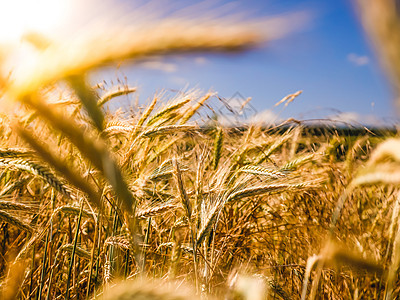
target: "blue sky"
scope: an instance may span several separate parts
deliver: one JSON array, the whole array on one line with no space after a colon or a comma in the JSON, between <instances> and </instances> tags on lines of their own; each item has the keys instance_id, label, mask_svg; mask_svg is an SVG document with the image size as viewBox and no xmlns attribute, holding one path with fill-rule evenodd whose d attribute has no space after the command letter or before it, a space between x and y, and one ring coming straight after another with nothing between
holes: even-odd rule
<instances>
[{"instance_id":1,"label":"blue sky","mask_svg":"<svg viewBox=\"0 0 400 300\"><path fill-rule=\"evenodd\" d=\"M309 119L334 116L346 118L351 117L357 121L372 122L376 119L388 121L396 116L392 102L393 96L388 82L380 68L358 20L352 2L343 0L327 1L306 0L302 1L286 0L265 1L249 0L243 1L221 1L221 5L225 3L234 2L232 12L249 12L250 16L261 17L298 11L306 11L310 16L309 23L303 28L282 39L271 42L260 48L243 53L233 55L211 54L194 54L183 56L173 56L163 60L160 66L162 70L157 68L157 64L147 63L122 67L118 70L111 70L108 74L100 73L108 80L114 80L118 77L126 76L130 84L139 86L141 98L145 98L162 89L181 89L186 86L190 88L196 87L205 91L212 89L218 92L222 97L229 98L236 92L240 92L244 97L252 97L252 104L259 112L272 109L274 104L288 94L301 90L304 92L283 111L279 108L273 111L281 118L290 118ZM193 1L168 1L178 8L195 2Z\"/></svg>"},{"instance_id":2,"label":"blue sky","mask_svg":"<svg viewBox=\"0 0 400 300\"><path fill-rule=\"evenodd\" d=\"M144 102L155 93L164 90L177 90L199 88L205 92L211 89L217 92L220 96L228 99L238 91L244 98L252 97L252 106L264 117L308 119L325 118L347 120L351 119L365 124L382 121L391 124L396 116L391 89L383 73L359 23L351 0L333 0L329 1L313 0L206 0L152 0L150 10L146 0L105 0L100 3L96 0L61 0L57 1L43 0L30 7L35 13L20 14L18 3L32 3L28 0L20 0L15 4L2 4L6 10L0 10L0 21L13 22L14 30L0 30L0 39L13 36L17 42L24 28L46 30L56 38L65 34L79 35L83 27L108 19L112 25L120 20L135 22L134 13L141 3L151 13L177 14L182 17L182 8L186 7L191 15L200 16L214 13L218 15L241 14L243 18L265 18L277 16L284 16L295 30L283 38L271 41L256 49L237 54L213 54L199 53L156 58L137 64L122 64L119 68L115 66L107 67L92 76L93 84L104 79L109 83L126 78L129 84L139 87L140 102ZM303 89L302 94L286 108L273 107L275 103L287 95ZM294 12L303 12L309 16L308 21L301 26L292 19ZM202 9L192 7L200 2L202 3ZM126 104L126 99L121 98L118 104ZM144 10L138 10L143 15L149 19ZM63 16L63 22L57 22Z\"/></svg>"}]
</instances>

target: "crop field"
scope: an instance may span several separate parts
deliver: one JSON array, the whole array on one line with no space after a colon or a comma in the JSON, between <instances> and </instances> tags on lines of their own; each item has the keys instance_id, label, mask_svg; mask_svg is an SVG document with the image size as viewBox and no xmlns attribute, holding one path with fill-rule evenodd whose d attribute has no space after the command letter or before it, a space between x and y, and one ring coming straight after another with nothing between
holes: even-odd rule
<instances>
[{"instance_id":1,"label":"crop field","mask_svg":"<svg viewBox=\"0 0 400 300\"><path fill-rule=\"evenodd\" d=\"M218 100L218 93L196 90L184 90L170 94L158 94L126 109L110 109L110 104L121 96L130 98L138 89L125 85L105 89L102 85L91 86L88 75L105 64L179 52L208 51L243 51L268 39L251 22L239 24L220 21L208 24L203 21L166 19L158 24L115 32L83 35L78 39L58 44L37 35L28 35L27 40L40 53L38 63L25 69L14 77L0 76L1 101L7 102L7 112L0 113L0 299L389 299L400 298L400 280L398 274L400 263L400 142L396 129L341 128L333 125L312 127L292 119L270 126L254 123L244 124L240 128L223 126L207 103ZM296 98L297 92L278 101L281 106ZM381 55L389 61L395 61L392 54L383 50Z\"/></svg>"},{"instance_id":2,"label":"crop field","mask_svg":"<svg viewBox=\"0 0 400 300\"><path fill-rule=\"evenodd\" d=\"M111 290L110 299L119 299L117 293L148 294L149 299L160 297L185 297L177 286L188 285L194 298L195 293L230 298L263 299L265 293L277 299L299 299L302 291L331 299L381 297L389 287L385 271L397 255L399 197L395 185L398 179L395 161L390 161L390 147L399 143L392 138L373 153L375 147L395 131L382 134L367 131L361 136L342 135L334 129L322 130L319 135L298 124L290 124L269 128L252 125L240 130L221 127L216 123L205 128L190 124L190 118L212 95L192 92L163 100L159 106L157 96L146 107L127 118L115 118L115 114L101 113L103 126L98 129L86 113L81 113L81 102L62 99L45 107L38 106L36 111L17 121L15 117L2 116L1 135L0 216L2 223L0 268L5 297L56 299L65 297L80 299L105 292L121 280L133 281L133 285L117 287L120 291ZM105 93L97 100L98 106L116 95L131 92L135 89L124 88L112 93ZM65 112L67 120L55 115L60 108ZM158 282L147 285L141 282L154 280ZM245 296L249 290L257 294Z\"/></svg>"}]
</instances>

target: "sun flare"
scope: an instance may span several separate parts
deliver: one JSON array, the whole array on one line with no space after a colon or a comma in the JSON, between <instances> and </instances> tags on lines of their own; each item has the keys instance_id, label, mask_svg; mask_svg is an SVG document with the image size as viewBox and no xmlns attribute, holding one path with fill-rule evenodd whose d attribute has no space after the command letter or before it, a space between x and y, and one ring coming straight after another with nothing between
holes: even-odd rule
<instances>
[{"instance_id":1,"label":"sun flare","mask_svg":"<svg viewBox=\"0 0 400 300\"><path fill-rule=\"evenodd\" d=\"M38 0L34 1L28 0L15 0L11 1L0 1L0 42L10 42L18 40L27 32L38 32L44 34L49 34L64 21L72 1L70 0Z\"/></svg>"}]
</instances>

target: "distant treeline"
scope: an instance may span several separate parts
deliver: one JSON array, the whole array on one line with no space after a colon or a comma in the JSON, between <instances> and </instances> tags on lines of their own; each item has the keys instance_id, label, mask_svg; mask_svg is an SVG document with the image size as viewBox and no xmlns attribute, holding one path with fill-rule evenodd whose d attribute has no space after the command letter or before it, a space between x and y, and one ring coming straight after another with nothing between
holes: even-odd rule
<instances>
[{"instance_id":1,"label":"distant treeline","mask_svg":"<svg viewBox=\"0 0 400 300\"><path fill-rule=\"evenodd\" d=\"M288 129L293 128L300 127L302 130L302 136L347 136L354 137L367 135L379 137L387 137L396 136L398 132L398 128L394 127L366 127L344 126L314 125L286 125L277 126L265 127L265 132L273 134L280 133L285 133ZM231 127L229 133L232 134L240 134L246 131L248 127L243 126L241 127ZM201 130L204 130L205 133L214 130L214 127L202 127Z\"/></svg>"}]
</instances>

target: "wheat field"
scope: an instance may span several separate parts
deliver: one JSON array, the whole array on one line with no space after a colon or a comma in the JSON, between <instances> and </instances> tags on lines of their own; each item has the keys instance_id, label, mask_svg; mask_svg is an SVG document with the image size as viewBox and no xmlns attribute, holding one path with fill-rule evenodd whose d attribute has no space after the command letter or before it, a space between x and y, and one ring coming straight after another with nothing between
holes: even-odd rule
<instances>
[{"instance_id":1,"label":"wheat field","mask_svg":"<svg viewBox=\"0 0 400 300\"><path fill-rule=\"evenodd\" d=\"M242 51L268 40L268 35L257 30L259 22L249 23L167 20L135 29L126 29L106 35L83 33L79 39L58 43L33 35L28 40L38 51L38 61L13 79L4 74L0 78L1 94L11 107L0 115L0 299L382 299L394 299L400 296L400 282L397 274L400 263L400 204L399 141L397 131L374 132L367 129L356 135L340 133L334 126L315 130L292 120L269 127L249 123L239 128L227 128L214 119L202 120L201 113L212 113L207 102L218 99L218 93L197 90L181 91L171 95L156 94L143 105L132 107L124 112L109 109L107 104L119 96L136 94L137 87L117 86L109 90L89 85L88 74L104 65L125 60L134 61L152 55L198 51ZM299 93L284 97L283 102L292 101Z\"/></svg>"}]
</instances>

